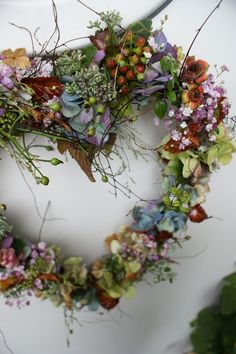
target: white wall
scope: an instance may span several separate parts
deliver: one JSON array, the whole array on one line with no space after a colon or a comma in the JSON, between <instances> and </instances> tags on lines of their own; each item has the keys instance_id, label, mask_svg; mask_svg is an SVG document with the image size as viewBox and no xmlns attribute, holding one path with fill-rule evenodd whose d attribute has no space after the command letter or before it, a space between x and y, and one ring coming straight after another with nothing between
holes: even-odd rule
<instances>
[{"instance_id":1,"label":"white wall","mask_svg":"<svg viewBox=\"0 0 236 354\"><path fill-rule=\"evenodd\" d=\"M9 345L15 354L141 354L145 352L149 354L181 354L188 347L189 323L200 309L214 300L217 294L217 285L223 276L234 270L236 242L235 204L236 158L230 165L221 169L211 180L211 192L207 198L206 209L213 218L199 225L190 224L189 233L193 239L174 255L181 264L176 267L178 275L174 284L160 284L151 288L145 282L138 284L138 295L134 301L122 300L119 309L104 315L89 313L77 313L78 324L74 328L75 332L70 338L72 344L69 350L66 346L64 321L62 310L54 308L50 303L33 300L31 306L21 310L6 307L2 300L0 310L0 327L4 332ZM27 176L28 181L36 196L42 215L49 199L52 203L48 214L49 218L64 218L64 220L51 221L46 224L43 233L43 239L49 242L58 242L68 254L76 253L84 256L89 262L103 253L103 237L117 229L120 224L129 222L130 218L125 216L135 202L135 198L128 199L119 194L117 200L109 191L109 185L98 182L92 185L81 172L74 162L70 160L64 166L52 167L43 166L52 182L48 187L36 186L31 178ZM232 106L231 114L236 113L236 68L235 64L236 10L236 0L224 0L220 8L201 33L192 51L197 57L218 65L226 64L231 70L224 76ZM41 222L34 208L32 196L14 162L4 155L1 164L0 184L1 200L8 205L8 217L16 226L21 235L33 236L36 240ZM175 0L163 13L170 17L164 29L171 43L182 44L186 50L197 29L217 2L212 0ZM131 188L140 195L149 198L160 193L158 167L153 163L146 164L143 160L136 162L131 156L132 174L137 183ZM151 116L145 116L137 124L137 129L143 132L143 140L155 146L160 139L161 133L153 128ZM135 12L139 5L140 0L127 2L127 11ZM8 354L0 335L0 354ZM155 19L154 25L159 26L160 16ZM113 7L117 6L114 0Z\"/></svg>"}]
</instances>

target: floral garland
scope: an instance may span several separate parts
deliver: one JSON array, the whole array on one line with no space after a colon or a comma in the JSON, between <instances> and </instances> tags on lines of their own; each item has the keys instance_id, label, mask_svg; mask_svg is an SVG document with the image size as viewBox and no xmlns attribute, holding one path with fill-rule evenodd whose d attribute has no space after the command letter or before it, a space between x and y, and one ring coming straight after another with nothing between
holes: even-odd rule
<instances>
[{"instance_id":1,"label":"floral garland","mask_svg":"<svg viewBox=\"0 0 236 354\"><path fill-rule=\"evenodd\" d=\"M0 290L9 305L16 301L18 306L29 303L29 297L33 294L42 299L49 299L56 305L64 304L70 310L86 306L95 311L100 305L107 309L115 307L123 295L130 297L135 294L135 283L143 279L144 273L153 272L155 282L173 279L174 275L170 266L172 262L168 256L170 248L177 247L188 238L185 233L188 220L199 223L208 218L202 206L209 188L208 184L210 173L218 169L219 165L229 163L236 149L231 130L232 121L228 117L229 105L225 90L218 78L227 68L223 65L215 78L210 72L208 62L182 53L182 49L168 42L161 28L153 32L151 20L147 19L129 26L128 30L123 30L120 23L121 19L116 11L100 13L100 20L90 25L98 30L90 37L91 45L81 50L67 51L57 54L53 51L28 57L25 49L5 50L0 54L0 143L16 161L30 170L38 182L47 185L50 180L41 173L37 163L41 158L32 154L24 139L27 133L43 136L56 143L60 153L69 152L93 182L93 168L101 172L103 181L107 182L110 176L99 167L95 157L102 153L108 158L119 132L125 124L136 119L133 107L152 106L156 116L155 125L162 119L170 132L156 149L158 158L162 165L164 191L160 199L145 206L135 206L132 211L134 222L106 238L107 254L92 264L87 266L79 256L64 258L58 245L49 245L44 242L35 243L15 236L4 215L0 220ZM54 158L48 161L57 166L61 161Z\"/></svg>"}]
</instances>

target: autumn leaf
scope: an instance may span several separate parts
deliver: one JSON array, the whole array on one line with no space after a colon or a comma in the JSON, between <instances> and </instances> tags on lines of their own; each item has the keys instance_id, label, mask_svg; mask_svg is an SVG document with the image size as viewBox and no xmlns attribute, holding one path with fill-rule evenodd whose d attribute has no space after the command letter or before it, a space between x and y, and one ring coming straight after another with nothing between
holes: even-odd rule
<instances>
[{"instance_id":1,"label":"autumn leaf","mask_svg":"<svg viewBox=\"0 0 236 354\"><path fill-rule=\"evenodd\" d=\"M95 179L92 173L92 162L94 154L94 153L91 152L90 154L86 152L81 150L80 148L73 144L66 141L59 141L57 145L58 151L62 154L63 154L67 151L68 151L73 159L75 159L81 168L90 180L90 181L95 182Z\"/></svg>"},{"instance_id":2,"label":"autumn leaf","mask_svg":"<svg viewBox=\"0 0 236 354\"><path fill-rule=\"evenodd\" d=\"M63 91L64 85L55 77L39 77L35 78L26 78L21 81L31 88L34 92L33 98L39 103L46 102L51 99L55 96L60 97Z\"/></svg>"},{"instance_id":3,"label":"autumn leaf","mask_svg":"<svg viewBox=\"0 0 236 354\"><path fill-rule=\"evenodd\" d=\"M4 279L0 280L0 291L5 291L13 287L18 283L21 281L16 277L14 276L11 277L6 278L8 279Z\"/></svg>"},{"instance_id":4,"label":"autumn leaf","mask_svg":"<svg viewBox=\"0 0 236 354\"><path fill-rule=\"evenodd\" d=\"M100 288L98 288L97 291L97 297L99 302L101 306L108 310L110 310L114 308L119 303L119 299L115 299L110 296L107 292Z\"/></svg>"},{"instance_id":5,"label":"autumn leaf","mask_svg":"<svg viewBox=\"0 0 236 354\"><path fill-rule=\"evenodd\" d=\"M79 149L72 146L70 146L68 150L72 158L74 158L77 162L81 168L92 182L95 182L95 179L93 175L91 170L92 166L92 160L89 158L87 153Z\"/></svg>"},{"instance_id":6,"label":"autumn leaf","mask_svg":"<svg viewBox=\"0 0 236 354\"><path fill-rule=\"evenodd\" d=\"M60 153L63 154L67 151L68 151L68 149L70 145L70 143L68 141L60 140L57 143L57 148Z\"/></svg>"}]
</instances>

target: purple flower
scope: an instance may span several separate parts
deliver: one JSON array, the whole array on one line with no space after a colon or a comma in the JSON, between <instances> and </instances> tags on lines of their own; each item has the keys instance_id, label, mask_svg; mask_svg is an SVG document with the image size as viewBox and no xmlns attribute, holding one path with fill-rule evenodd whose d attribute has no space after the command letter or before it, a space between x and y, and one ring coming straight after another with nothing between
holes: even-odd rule
<instances>
[{"instance_id":1,"label":"purple flower","mask_svg":"<svg viewBox=\"0 0 236 354\"><path fill-rule=\"evenodd\" d=\"M0 117L5 114L5 112L6 110L2 108L0 108Z\"/></svg>"},{"instance_id":2,"label":"purple flower","mask_svg":"<svg viewBox=\"0 0 236 354\"><path fill-rule=\"evenodd\" d=\"M0 84L1 84L6 87L5 88L10 90L11 89L14 87L14 84L12 80L11 81L11 76L13 76L14 72L14 70L12 68L5 64L0 62Z\"/></svg>"},{"instance_id":3,"label":"purple flower","mask_svg":"<svg viewBox=\"0 0 236 354\"><path fill-rule=\"evenodd\" d=\"M37 277L34 281L34 284L36 288L42 290L43 289L43 285L41 280L38 278Z\"/></svg>"},{"instance_id":4,"label":"purple flower","mask_svg":"<svg viewBox=\"0 0 236 354\"><path fill-rule=\"evenodd\" d=\"M0 246L0 248L6 249L11 247L11 246L13 242L13 237L9 235L8 235L1 241Z\"/></svg>"},{"instance_id":5,"label":"purple flower","mask_svg":"<svg viewBox=\"0 0 236 354\"><path fill-rule=\"evenodd\" d=\"M94 60L95 63L99 63L104 59L105 55L106 55L104 50L98 50L95 55Z\"/></svg>"}]
</instances>

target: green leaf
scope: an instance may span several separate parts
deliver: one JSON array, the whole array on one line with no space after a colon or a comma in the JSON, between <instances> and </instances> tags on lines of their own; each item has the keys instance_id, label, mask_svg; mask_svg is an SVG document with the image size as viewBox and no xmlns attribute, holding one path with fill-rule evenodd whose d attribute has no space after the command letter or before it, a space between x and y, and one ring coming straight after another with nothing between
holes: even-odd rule
<instances>
[{"instance_id":1,"label":"green leaf","mask_svg":"<svg viewBox=\"0 0 236 354\"><path fill-rule=\"evenodd\" d=\"M213 146L213 147L209 149L208 153L206 155L206 164L207 162L208 166L210 166L217 160L218 154L219 153L218 148L217 146Z\"/></svg>"},{"instance_id":2,"label":"green leaf","mask_svg":"<svg viewBox=\"0 0 236 354\"><path fill-rule=\"evenodd\" d=\"M91 63L97 51L96 47L92 45L90 45L88 46L83 49L83 53L85 56L84 60L83 58L83 63L85 66L89 66Z\"/></svg>"},{"instance_id":3,"label":"green leaf","mask_svg":"<svg viewBox=\"0 0 236 354\"><path fill-rule=\"evenodd\" d=\"M12 247L15 251L16 255L17 255L23 251L24 251L25 244L24 241L18 238L15 238L13 241Z\"/></svg>"},{"instance_id":4,"label":"green leaf","mask_svg":"<svg viewBox=\"0 0 236 354\"><path fill-rule=\"evenodd\" d=\"M141 267L140 263L135 261L127 263L126 268L127 271L133 273L135 273L139 271Z\"/></svg>"},{"instance_id":5,"label":"green leaf","mask_svg":"<svg viewBox=\"0 0 236 354\"><path fill-rule=\"evenodd\" d=\"M217 338L219 334L220 321L219 316L215 308L206 308L201 311L198 315L197 320L192 323L195 328L196 329L192 332L191 339L194 349L198 354L207 354L211 352L216 354L219 351L214 351L213 347L215 347L217 342Z\"/></svg>"},{"instance_id":6,"label":"green leaf","mask_svg":"<svg viewBox=\"0 0 236 354\"><path fill-rule=\"evenodd\" d=\"M116 298L120 298L123 294L123 292L124 292L122 288L117 285L115 285L110 289L108 289L106 290L109 295L113 298L116 299Z\"/></svg>"},{"instance_id":7,"label":"green leaf","mask_svg":"<svg viewBox=\"0 0 236 354\"><path fill-rule=\"evenodd\" d=\"M167 111L167 102L164 100L162 100L158 101L160 100L156 101L154 107L154 111L158 118L162 119L163 118L164 118Z\"/></svg>"},{"instance_id":8,"label":"green leaf","mask_svg":"<svg viewBox=\"0 0 236 354\"><path fill-rule=\"evenodd\" d=\"M230 141L226 141L222 142L219 146L219 154L227 154L232 152L233 151L233 147Z\"/></svg>"},{"instance_id":9,"label":"green leaf","mask_svg":"<svg viewBox=\"0 0 236 354\"><path fill-rule=\"evenodd\" d=\"M152 28L152 20L148 18L130 25L129 28L132 31L138 36L143 36L146 38L148 38L150 36Z\"/></svg>"},{"instance_id":10,"label":"green leaf","mask_svg":"<svg viewBox=\"0 0 236 354\"><path fill-rule=\"evenodd\" d=\"M136 290L135 287L131 286L130 286L124 294L125 297L129 299L133 299L134 298L136 294Z\"/></svg>"},{"instance_id":11,"label":"green leaf","mask_svg":"<svg viewBox=\"0 0 236 354\"><path fill-rule=\"evenodd\" d=\"M190 176L195 170L199 163L198 159L194 158L190 158L190 157L186 159L184 163L183 170L183 177L186 178L190 177Z\"/></svg>"},{"instance_id":12,"label":"green leaf","mask_svg":"<svg viewBox=\"0 0 236 354\"><path fill-rule=\"evenodd\" d=\"M232 159L232 154L228 153L227 153L220 155L218 158L218 162L223 165L226 165L230 163Z\"/></svg>"},{"instance_id":13,"label":"green leaf","mask_svg":"<svg viewBox=\"0 0 236 354\"><path fill-rule=\"evenodd\" d=\"M170 102L175 102L177 97L176 98L176 93L173 91L168 91L167 93L167 97Z\"/></svg>"},{"instance_id":14,"label":"green leaf","mask_svg":"<svg viewBox=\"0 0 236 354\"><path fill-rule=\"evenodd\" d=\"M221 313L224 315L229 315L236 312L236 287L226 287L222 290L221 299Z\"/></svg>"},{"instance_id":15,"label":"green leaf","mask_svg":"<svg viewBox=\"0 0 236 354\"><path fill-rule=\"evenodd\" d=\"M167 56L164 56L160 61L161 69L165 72L170 71L171 68L170 61L169 61Z\"/></svg>"}]
</instances>

